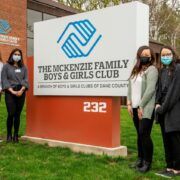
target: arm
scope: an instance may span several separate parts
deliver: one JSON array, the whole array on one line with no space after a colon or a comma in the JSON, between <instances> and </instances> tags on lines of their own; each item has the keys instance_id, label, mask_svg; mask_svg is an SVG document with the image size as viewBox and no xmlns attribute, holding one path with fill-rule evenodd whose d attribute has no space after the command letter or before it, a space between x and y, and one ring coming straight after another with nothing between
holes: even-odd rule
<instances>
[{"instance_id":1,"label":"arm","mask_svg":"<svg viewBox=\"0 0 180 180\"><path fill-rule=\"evenodd\" d=\"M177 65L175 72L174 77L171 84L169 88L164 102L161 107L158 107L156 111L158 112L156 113L162 114L166 112L171 110L176 103L180 100L180 65Z\"/></svg>"},{"instance_id":2,"label":"arm","mask_svg":"<svg viewBox=\"0 0 180 180\"><path fill-rule=\"evenodd\" d=\"M152 68L147 74L147 84L146 89L143 95L140 103L140 107L143 108L145 107L148 102L149 102L153 95L154 95L157 81L158 77L158 72L156 68Z\"/></svg>"},{"instance_id":3,"label":"arm","mask_svg":"<svg viewBox=\"0 0 180 180\"><path fill-rule=\"evenodd\" d=\"M29 88L28 80L28 76L27 69L24 65L24 77L21 83L22 86L20 90L17 92L17 96L21 96L23 94L25 90Z\"/></svg>"},{"instance_id":4,"label":"arm","mask_svg":"<svg viewBox=\"0 0 180 180\"><path fill-rule=\"evenodd\" d=\"M1 76L3 65L1 63L0 61L0 94L2 90L2 85Z\"/></svg>"},{"instance_id":5,"label":"arm","mask_svg":"<svg viewBox=\"0 0 180 180\"><path fill-rule=\"evenodd\" d=\"M13 94L16 95L17 93L17 92L13 90L8 80L8 76L7 72L8 74L8 69L7 65L4 65L2 69L1 77L2 87L3 90L7 90Z\"/></svg>"},{"instance_id":6,"label":"arm","mask_svg":"<svg viewBox=\"0 0 180 180\"><path fill-rule=\"evenodd\" d=\"M155 104L161 104L161 100L162 96L161 98L162 94L161 91L162 87L161 80L161 73L160 71L158 78L158 80L156 86L156 97Z\"/></svg>"},{"instance_id":7,"label":"arm","mask_svg":"<svg viewBox=\"0 0 180 180\"><path fill-rule=\"evenodd\" d=\"M25 90L29 88L28 77L28 72L26 66L24 66L24 77L21 83L22 87L22 88L20 89Z\"/></svg>"},{"instance_id":8,"label":"arm","mask_svg":"<svg viewBox=\"0 0 180 180\"><path fill-rule=\"evenodd\" d=\"M11 88L12 89L10 84L8 80L8 74L7 76L8 70L7 65L4 65L3 67L1 76L2 88L4 90Z\"/></svg>"},{"instance_id":9,"label":"arm","mask_svg":"<svg viewBox=\"0 0 180 180\"><path fill-rule=\"evenodd\" d=\"M127 101L131 103L131 80L129 78L128 84L128 88Z\"/></svg>"},{"instance_id":10,"label":"arm","mask_svg":"<svg viewBox=\"0 0 180 180\"><path fill-rule=\"evenodd\" d=\"M128 88L127 101L127 107L128 111L131 116L133 115L132 108L132 104L131 100L132 102L131 97L131 81L129 80Z\"/></svg>"}]
</instances>

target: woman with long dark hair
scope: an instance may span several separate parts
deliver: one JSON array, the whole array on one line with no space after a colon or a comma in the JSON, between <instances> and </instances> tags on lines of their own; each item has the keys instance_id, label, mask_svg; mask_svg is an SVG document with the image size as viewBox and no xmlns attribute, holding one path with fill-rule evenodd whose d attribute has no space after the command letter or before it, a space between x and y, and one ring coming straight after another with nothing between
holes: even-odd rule
<instances>
[{"instance_id":1,"label":"woman with long dark hair","mask_svg":"<svg viewBox=\"0 0 180 180\"><path fill-rule=\"evenodd\" d=\"M153 115L155 104L155 90L156 84L158 77L158 73L157 69L154 65L156 60L153 52L151 48L147 46L141 46L137 52L136 63L132 71L129 81L128 91L127 104L128 111L132 117L137 134L137 140L138 158L133 167L134 167L141 172L146 172L150 169L152 161L153 151L153 144L151 138L151 131L153 123Z\"/></svg>"},{"instance_id":2,"label":"woman with long dark hair","mask_svg":"<svg viewBox=\"0 0 180 180\"><path fill-rule=\"evenodd\" d=\"M178 65L178 59L176 54L174 50L169 46L164 46L160 51L159 72L159 76L157 85L156 108L157 117L157 121L160 125L164 145L166 164L166 169L163 171L156 174L166 176L171 176L180 175L180 65Z\"/></svg>"},{"instance_id":3,"label":"woman with long dark hair","mask_svg":"<svg viewBox=\"0 0 180 180\"><path fill-rule=\"evenodd\" d=\"M25 101L25 97L26 89L27 91L29 85L28 84L27 69L25 65L24 66L22 51L19 49L14 49L11 53L7 62L8 63L3 66L2 75L2 88L5 92L5 101L7 109L8 114L7 121L7 142L11 142L13 140L14 142L18 142L18 136L20 121L20 115ZM14 124L14 133L12 137L12 128Z\"/></svg>"}]
</instances>

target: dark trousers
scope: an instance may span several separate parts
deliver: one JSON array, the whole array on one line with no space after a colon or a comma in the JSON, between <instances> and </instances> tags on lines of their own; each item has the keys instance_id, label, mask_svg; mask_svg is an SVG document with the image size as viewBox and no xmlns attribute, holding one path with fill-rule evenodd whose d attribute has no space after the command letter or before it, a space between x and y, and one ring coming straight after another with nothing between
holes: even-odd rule
<instances>
[{"instance_id":1,"label":"dark trousers","mask_svg":"<svg viewBox=\"0 0 180 180\"><path fill-rule=\"evenodd\" d=\"M153 117L150 119L143 118L142 120L139 120L138 115L137 108L133 108L133 120L137 133L137 143L138 153L138 157L147 162L152 162L153 150L153 145L151 137L151 133L153 122Z\"/></svg>"},{"instance_id":2,"label":"dark trousers","mask_svg":"<svg viewBox=\"0 0 180 180\"><path fill-rule=\"evenodd\" d=\"M12 136L12 128L14 124L14 135L17 136L18 136L18 134L20 123L20 117L25 100L25 92L21 95L23 96L18 97L14 95L13 95L9 92L5 92L5 101L7 109L8 114L7 121L7 132L8 136Z\"/></svg>"},{"instance_id":3,"label":"dark trousers","mask_svg":"<svg viewBox=\"0 0 180 180\"><path fill-rule=\"evenodd\" d=\"M167 168L173 168L173 158L172 147L172 143L171 139L168 132L167 134L165 131L165 122L164 124L165 120L164 115L158 115L158 121L160 125L161 129L161 133L162 135L164 148L165 154L165 158L167 166Z\"/></svg>"},{"instance_id":4,"label":"dark trousers","mask_svg":"<svg viewBox=\"0 0 180 180\"><path fill-rule=\"evenodd\" d=\"M180 170L180 131L175 131L177 132L173 132L167 133L170 139L171 143L171 148L173 163L173 169L178 170Z\"/></svg>"}]
</instances>

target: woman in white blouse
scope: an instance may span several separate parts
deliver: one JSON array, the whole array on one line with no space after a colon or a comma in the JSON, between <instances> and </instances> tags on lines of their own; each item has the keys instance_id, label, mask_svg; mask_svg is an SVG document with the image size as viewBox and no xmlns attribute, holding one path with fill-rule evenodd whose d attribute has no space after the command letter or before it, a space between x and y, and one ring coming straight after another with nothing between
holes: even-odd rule
<instances>
[{"instance_id":1,"label":"woman in white blouse","mask_svg":"<svg viewBox=\"0 0 180 180\"><path fill-rule=\"evenodd\" d=\"M156 59L154 54L151 48L147 46L141 46L137 52L136 63L132 71L129 81L127 101L127 105L128 111L132 117L137 133L137 141L138 159L132 167L136 168L139 171L143 173L149 171L152 162L153 150L153 143L151 137L151 131L154 117L153 113L155 105L155 90L156 84L158 77L158 73L157 69L154 65Z\"/></svg>"}]
</instances>

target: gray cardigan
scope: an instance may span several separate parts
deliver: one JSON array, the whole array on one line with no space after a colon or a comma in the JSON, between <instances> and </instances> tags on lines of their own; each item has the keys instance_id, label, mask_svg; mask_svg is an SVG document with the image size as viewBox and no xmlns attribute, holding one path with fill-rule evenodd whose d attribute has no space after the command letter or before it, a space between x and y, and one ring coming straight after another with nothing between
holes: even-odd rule
<instances>
[{"instance_id":1,"label":"gray cardigan","mask_svg":"<svg viewBox=\"0 0 180 180\"><path fill-rule=\"evenodd\" d=\"M139 106L143 108L143 113L144 111L143 118L146 118L151 119L155 106L155 99L156 85L158 78L158 72L155 66L152 65L148 67L144 74L142 78L142 86L141 97L141 101ZM129 79L128 93L127 98L131 103L132 98L131 97L131 90L132 92L131 86L131 82Z\"/></svg>"}]
</instances>

